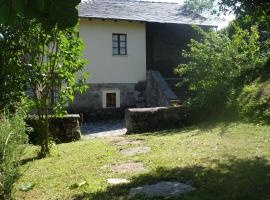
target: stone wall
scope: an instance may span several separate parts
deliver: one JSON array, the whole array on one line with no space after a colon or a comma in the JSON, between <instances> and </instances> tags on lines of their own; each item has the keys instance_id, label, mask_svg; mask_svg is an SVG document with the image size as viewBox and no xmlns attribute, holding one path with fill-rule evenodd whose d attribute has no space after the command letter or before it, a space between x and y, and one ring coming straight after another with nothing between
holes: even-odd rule
<instances>
[{"instance_id":1,"label":"stone wall","mask_svg":"<svg viewBox=\"0 0 270 200\"><path fill-rule=\"evenodd\" d=\"M99 119L103 119L115 117L120 117L124 115L124 109L131 107L135 107L136 103L136 96L135 85L137 84L131 83L100 83L96 84L89 84L88 90L82 94L76 93L73 103L68 106L68 113L83 113L85 119L89 119L90 120L95 119L95 120ZM113 90L115 89L120 90L120 108L102 108L102 90Z\"/></svg>"},{"instance_id":2,"label":"stone wall","mask_svg":"<svg viewBox=\"0 0 270 200\"><path fill-rule=\"evenodd\" d=\"M187 116L187 112L183 106L180 106L176 107L165 107L143 108L135 108L127 109L125 113L125 118L127 130L128 133L136 133L143 132L160 130L162 129L183 126L186 122Z\"/></svg>"},{"instance_id":3,"label":"stone wall","mask_svg":"<svg viewBox=\"0 0 270 200\"><path fill-rule=\"evenodd\" d=\"M79 120L80 122L80 116L78 115L66 115L61 118L50 118L49 127L50 131L50 135L56 143L59 143L70 142L78 140L81 138L81 134ZM35 144L39 144L40 128L41 128L36 116L31 115L33 116L29 116L26 120L26 123L33 129L29 134L29 139L31 143Z\"/></svg>"},{"instance_id":4,"label":"stone wall","mask_svg":"<svg viewBox=\"0 0 270 200\"><path fill-rule=\"evenodd\" d=\"M145 94L145 98L147 107L167 107L178 103L178 98L171 89L158 71L148 71L147 74L147 82Z\"/></svg>"}]
</instances>

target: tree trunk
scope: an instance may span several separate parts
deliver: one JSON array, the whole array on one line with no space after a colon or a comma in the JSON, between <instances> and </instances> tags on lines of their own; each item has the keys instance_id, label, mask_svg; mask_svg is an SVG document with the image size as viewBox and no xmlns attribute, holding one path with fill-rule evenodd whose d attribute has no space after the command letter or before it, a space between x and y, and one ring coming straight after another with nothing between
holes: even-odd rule
<instances>
[{"instance_id":1,"label":"tree trunk","mask_svg":"<svg viewBox=\"0 0 270 200\"><path fill-rule=\"evenodd\" d=\"M48 98L46 98L44 108L45 106L44 111L41 122L42 122L42 127L41 132L42 130L41 136L42 134L41 141L41 150L40 155L41 157L45 157L50 153L49 148L49 114L48 109L49 104L48 102Z\"/></svg>"}]
</instances>

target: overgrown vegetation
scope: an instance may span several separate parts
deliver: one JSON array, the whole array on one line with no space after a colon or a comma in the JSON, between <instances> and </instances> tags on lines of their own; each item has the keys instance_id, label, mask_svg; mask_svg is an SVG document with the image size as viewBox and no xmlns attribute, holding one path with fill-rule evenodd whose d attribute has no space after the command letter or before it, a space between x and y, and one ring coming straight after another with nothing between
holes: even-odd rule
<instances>
[{"instance_id":1,"label":"overgrown vegetation","mask_svg":"<svg viewBox=\"0 0 270 200\"><path fill-rule=\"evenodd\" d=\"M14 184L20 176L19 170L21 158L25 149L27 141L26 128L25 124L24 119L25 114L21 110L17 110L16 114L9 115L9 113L4 113L0 115L0 199L10 199L12 191Z\"/></svg>"},{"instance_id":2,"label":"overgrown vegetation","mask_svg":"<svg viewBox=\"0 0 270 200\"><path fill-rule=\"evenodd\" d=\"M0 28L3 38L0 42L2 49L0 55L0 65L5 66L0 68L0 82L3 87L0 90L0 110L7 107L13 109L21 100L27 96L31 99L33 113L37 114L40 124L39 134L41 149L41 156L46 156L49 152L49 115L61 116L64 112L64 108L69 102L73 100L75 91L83 92L86 88L85 82L88 76L87 72L78 74L83 68L87 61L82 58L83 45L77 34L77 27L61 30L56 26L48 32L39 23L34 20L25 22L22 18L22 22L15 23L10 26L1 26Z\"/></svg>"},{"instance_id":3,"label":"overgrown vegetation","mask_svg":"<svg viewBox=\"0 0 270 200\"><path fill-rule=\"evenodd\" d=\"M198 41L192 39L187 50L182 53L190 62L181 65L175 70L184 80L180 83L187 85L189 90L189 97L186 104L195 115L192 116L219 113L229 108L238 109L242 113L249 113L245 111L245 106L249 102L241 102L241 94L242 88L256 80L263 75L270 57L269 45L269 41L262 38L262 33L255 24L245 28L241 28L238 23L232 23L229 28L219 31L210 30L204 31L196 26L196 28L202 39ZM260 120L264 117L256 115ZM257 112L255 108L254 112ZM245 93L245 88L243 92ZM250 112L249 114L254 114Z\"/></svg>"},{"instance_id":4,"label":"overgrown vegetation","mask_svg":"<svg viewBox=\"0 0 270 200\"><path fill-rule=\"evenodd\" d=\"M1 84L0 91L0 110L7 109L14 110L17 104L21 102L21 101L24 96L24 92L26 89L26 80L24 75L25 73L21 66L21 62L19 58L22 57L22 45L20 41L26 24L22 23L15 24L12 26L8 26L0 25L0 32L1 36L0 43L0 86Z\"/></svg>"},{"instance_id":5,"label":"overgrown vegetation","mask_svg":"<svg viewBox=\"0 0 270 200\"><path fill-rule=\"evenodd\" d=\"M34 109L42 128L39 129L41 150L41 156L46 156L49 152L49 115L53 115L60 116L65 113L64 108L69 102L73 100L75 91L83 92L88 87L83 83L85 83L89 73L83 73L79 76L78 72L82 71L86 61L82 56L83 44L76 34L78 33L76 28L71 28L60 31L56 26L48 33L39 23L31 22L29 28L21 38L24 42L23 53L22 66L26 74L27 83L31 92L32 96L30 97L33 101Z\"/></svg>"}]
</instances>

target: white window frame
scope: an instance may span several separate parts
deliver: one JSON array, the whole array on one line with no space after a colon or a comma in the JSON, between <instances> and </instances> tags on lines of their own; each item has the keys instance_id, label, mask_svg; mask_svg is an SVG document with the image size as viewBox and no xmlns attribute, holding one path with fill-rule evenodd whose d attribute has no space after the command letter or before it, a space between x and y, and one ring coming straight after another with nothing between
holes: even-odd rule
<instances>
[{"instance_id":1,"label":"white window frame","mask_svg":"<svg viewBox=\"0 0 270 200\"><path fill-rule=\"evenodd\" d=\"M119 108L120 106L120 90L118 89L105 89L107 90L103 90L102 93L102 104L103 108ZM115 93L116 95L116 107L107 107L107 93Z\"/></svg>"}]
</instances>

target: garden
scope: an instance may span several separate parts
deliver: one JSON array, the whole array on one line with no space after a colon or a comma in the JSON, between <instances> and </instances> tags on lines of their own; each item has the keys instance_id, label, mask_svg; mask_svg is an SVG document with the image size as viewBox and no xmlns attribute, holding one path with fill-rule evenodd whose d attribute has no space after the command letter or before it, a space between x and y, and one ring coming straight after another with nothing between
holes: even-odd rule
<instances>
[{"instance_id":1,"label":"garden","mask_svg":"<svg viewBox=\"0 0 270 200\"><path fill-rule=\"evenodd\" d=\"M270 48L270 4L264 1L230 0L222 0L216 3L212 0L186 0L187 7L196 15L206 10L214 13L234 13L235 19L225 28L218 30L210 28L206 30L194 25L193 27L201 37L192 40L182 54L186 59L186 63L180 63L174 73L182 79L177 85L187 88L187 97L183 104L187 112L184 124L178 127L164 130L103 138L83 138L79 141L69 143L57 144L51 133L50 122L52 118L62 118L66 113L66 105L74 100L74 93L83 93L87 88L86 81L89 75L82 70L88 61L82 57L83 43L78 36L78 24L79 20L77 8L79 0L38 1L20 0L0 0L0 144L0 199L169 199L225 199L270 199L270 125L270 84L269 80ZM26 122L30 115L36 117L35 130ZM34 132L36 137L35 145L29 141L29 135ZM163 185L169 185L175 188L172 192Z\"/></svg>"}]
</instances>

